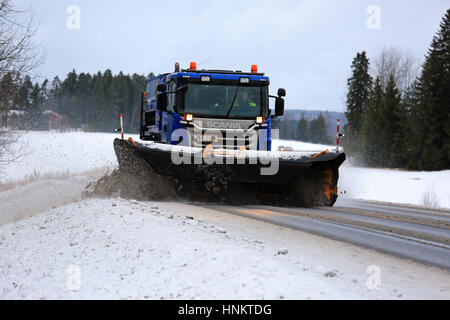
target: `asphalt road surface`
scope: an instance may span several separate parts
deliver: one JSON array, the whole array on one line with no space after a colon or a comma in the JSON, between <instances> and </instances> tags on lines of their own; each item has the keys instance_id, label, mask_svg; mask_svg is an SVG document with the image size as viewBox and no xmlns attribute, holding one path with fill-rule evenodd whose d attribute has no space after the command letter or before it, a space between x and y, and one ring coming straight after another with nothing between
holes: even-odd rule
<instances>
[{"instance_id":1,"label":"asphalt road surface","mask_svg":"<svg viewBox=\"0 0 450 320\"><path fill-rule=\"evenodd\" d=\"M300 230L333 239L350 243L426 264L450 270L450 212L415 208L379 203L351 200L339 200L333 208L290 208L252 205L246 206L203 205L213 209Z\"/></svg>"}]
</instances>

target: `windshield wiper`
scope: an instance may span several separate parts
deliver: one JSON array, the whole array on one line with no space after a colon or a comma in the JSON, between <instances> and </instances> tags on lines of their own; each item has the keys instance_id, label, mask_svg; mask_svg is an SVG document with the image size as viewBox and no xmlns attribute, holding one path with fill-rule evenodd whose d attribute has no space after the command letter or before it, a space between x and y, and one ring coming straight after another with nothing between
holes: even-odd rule
<instances>
[{"instance_id":1,"label":"windshield wiper","mask_svg":"<svg viewBox=\"0 0 450 320\"><path fill-rule=\"evenodd\" d=\"M232 102L231 105L228 110L225 116L226 117L228 118L229 115L233 107L234 107L234 103L237 96L237 91L238 93L239 88L236 88L236 91Z\"/></svg>"}]
</instances>

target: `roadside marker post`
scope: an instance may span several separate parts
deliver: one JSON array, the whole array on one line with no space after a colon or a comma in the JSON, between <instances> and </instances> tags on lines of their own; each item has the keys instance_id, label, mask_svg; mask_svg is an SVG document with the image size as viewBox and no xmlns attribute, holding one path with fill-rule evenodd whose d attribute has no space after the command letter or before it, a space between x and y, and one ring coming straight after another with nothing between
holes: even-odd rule
<instances>
[{"instance_id":1,"label":"roadside marker post","mask_svg":"<svg viewBox=\"0 0 450 320\"><path fill-rule=\"evenodd\" d=\"M120 122L121 136L122 141L124 139L124 135L123 120L123 114L120 114Z\"/></svg>"}]
</instances>

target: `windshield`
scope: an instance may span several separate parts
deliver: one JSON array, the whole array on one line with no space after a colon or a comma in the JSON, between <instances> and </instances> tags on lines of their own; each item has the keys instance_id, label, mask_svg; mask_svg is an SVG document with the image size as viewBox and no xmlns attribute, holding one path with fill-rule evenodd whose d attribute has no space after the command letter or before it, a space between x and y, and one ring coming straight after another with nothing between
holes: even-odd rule
<instances>
[{"instance_id":1,"label":"windshield","mask_svg":"<svg viewBox=\"0 0 450 320\"><path fill-rule=\"evenodd\" d=\"M184 103L180 103L180 113L190 113L202 115L226 117L236 118L237 117L248 117L267 116L267 86L261 87L251 86L221 85L187 84L187 89L184 95Z\"/></svg>"}]
</instances>

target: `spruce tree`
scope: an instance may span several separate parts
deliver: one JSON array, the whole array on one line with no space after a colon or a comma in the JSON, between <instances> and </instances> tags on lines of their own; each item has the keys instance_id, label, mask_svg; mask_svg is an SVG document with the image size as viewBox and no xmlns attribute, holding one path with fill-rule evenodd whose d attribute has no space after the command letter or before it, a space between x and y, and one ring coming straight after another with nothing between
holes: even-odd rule
<instances>
[{"instance_id":1,"label":"spruce tree","mask_svg":"<svg viewBox=\"0 0 450 320\"><path fill-rule=\"evenodd\" d=\"M361 146L360 137L363 119L363 113L367 106L372 85L372 79L369 73L369 61L366 55L365 51L357 54L352 63L352 75L348 80L348 90L346 102L347 108L346 115L348 123L346 135L344 142L344 147L347 152L355 157L359 157L361 152Z\"/></svg>"},{"instance_id":2,"label":"spruce tree","mask_svg":"<svg viewBox=\"0 0 450 320\"><path fill-rule=\"evenodd\" d=\"M307 120L305 118L303 113L302 116L300 120L298 121L297 130L297 134L296 139L300 141L304 141L305 142L310 141L309 126L309 124Z\"/></svg>"},{"instance_id":3,"label":"spruce tree","mask_svg":"<svg viewBox=\"0 0 450 320\"><path fill-rule=\"evenodd\" d=\"M92 113L90 118L90 122L88 124L89 130L102 131L107 125L107 121L104 116L105 116L107 108L105 90L105 83L103 80L103 75L99 72L93 78L93 87L91 93L92 109Z\"/></svg>"},{"instance_id":4,"label":"spruce tree","mask_svg":"<svg viewBox=\"0 0 450 320\"><path fill-rule=\"evenodd\" d=\"M30 94L30 107L26 110L25 114L27 122L27 129L35 130L38 129L42 129L44 124L42 122L43 118L42 113L42 105L43 101L41 93L41 88L37 82L32 88Z\"/></svg>"},{"instance_id":5,"label":"spruce tree","mask_svg":"<svg viewBox=\"0 0 450 320\"><path fill-rule=\"evenodd\" d=\"M404 167L407 168L409 160L412 155L413 146L416 142L416 138L412 134L413 122L413 118L412 114L413 110L413 106L415 103L415 93L414 89L416 85L414 81L413 83L408 86L405 90L402 100L403 107L405 114L405 120L404 129L405 135L404 139L405 147L405 163Z\"/></svg>"},{"instance_id":6,"label":"spruce tree","mask_svg":"<svg viewBox=\"0 0 450 320\"><path fill-rule=\"evenodd\" d=\"M61 112L66 116L71 127L78 127L79 122L78 119L78 105L76 99L78 79L78 76L75 70L72 70L67 76L61 85L62 102L61 107Z\"/></svg>"},{"instance_id":7,"label":"spruce tree","mask_svg":"<svg viewBox=\"0 0 450 320\"><path fill-rule=\"evenodd\" d=\"M384 93L381 85L380 78L377 77L373 88L371 92L369 101L363 117L363 123L361 135L362 135L363 155L365 163L371 166L381 166L381 160L380 153L383 146L380 141L380 138L384 128L383 124L383 120L381 117L381 106Z\"/></svg>"},{"instance_id":8,"label":"spruce tree","mask_svg":"<svg viewBox=\"0 0 450 320\"><path fill-rule=\"evenodd\" d=\"M61 113L61 82L58 76L55 76L51 83L51 86L49 91L49 95L47 103L49 109L52 110L57 113Z\"/></svg>"},{"instance_id":9,"label":"spruce tree","mask_svg":"<svg viewBox=\"0 0 450 320\"><path fill-rule=\"evenodd\" d=\"M411 109L411 133L413 141L408 159L408 164L409 168L419 170L438 170L450 168L450 64L450 9L448 9L440 25L440 29L433 38L431 45L422 68L422 73L415 83L414 92Z\"/></svg>"},{"instance_id":10,"label":"spruce tree","mask_svg":"<svg viewBox=\"0 0 450 320\"><path fill-rule=\"evenodd\" d=\"M382 118L384 122L384 127L381 134L382 139L381 144L382 165L389 167L403 167L404 152L403 125L402 126L403 116L403 111L400 94L398 89L396 86L394 75L392 73L389 78L384 96L382 100Z\"/></svg>"},{"instance_id":11,"label":"spruce tree","mask_svg":"<svg viewBox=\"0 0 450 320\"><path fill-rule=\"evenodd\" d=\"M330 139L327 132L327 124L321 112L318 117L310 122L311 138L311 142L315 143L328 144Z\"/></svg>"},{"instance_id":12,"label":"spruce tree","mask_svg":"<svg viewBox=\"0 0 450 320\"><path fill-rule=\"evenodd\" d=\"M17 99L18 108L17 109L27 112L31 105L31 101L30 96L33 85L29 76L27 76L29 75L25 76L23 80L21 81Z\"/></svg>"},{"instance_id":13,"label":"spruce tree","mask_svg":"<svg viewBox=\"0 0 450 320\"><path fill-rule=\"evenodd\" d=\"M81 126L87 122L90 114L90 110L92 106L90 99L90 96L92 88L92 78L90 74L80 73L78 77L76 98L77 108L76 118L79 126Z\"/></svg>"}]
</instances>

